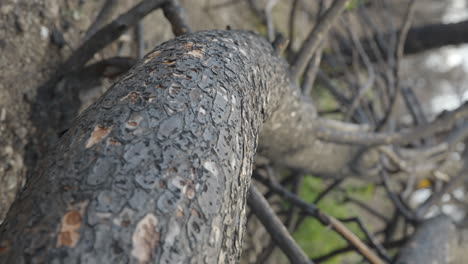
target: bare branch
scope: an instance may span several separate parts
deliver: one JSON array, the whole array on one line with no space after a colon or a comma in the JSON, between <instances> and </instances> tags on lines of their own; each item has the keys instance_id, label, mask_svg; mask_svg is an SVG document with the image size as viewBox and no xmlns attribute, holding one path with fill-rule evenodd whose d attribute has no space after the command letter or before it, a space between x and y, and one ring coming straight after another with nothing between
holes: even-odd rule
<instances>
[{"instance_id":1,"label":"bare branch","mask_svg":"<svg viewBox=\"0 0 468 264\"><path fill-rule=\"evenodd\" d=\"M85 35L84 39L85 41L89 39L89 37L93 35L105 22L112 14L112 12L116 9L118 0L106 0L106 1L103 5L99 13L94 21L89 27Z\"/></svg>"},{"instance_id":2,"label":"bare branch","mask_svg":"<svg viewBox=\"0 0 468 264\"><path fill-rule=\"evenodd\" d=\"M191 33L192 31L188 25L183 9L179 4L179 0L170 0L163 5L163 12L165 16L171 24L172 28L172 30L175 36L179 36L184 34Z\"/></svg>"},{"instance_id":3,"label":"bare branch","mask_svg":"<svg viewBox=\"0 0 468 264\"><path fill-rule=\"evenodd\" d=\"M256 216L260 220L276 243L288 257L291 263L306 264L312 264L308 257L296 243L289 233L287 229L275 213L261 193L257 190L255 186L251 185L249 189L248 204Z\"/></svg>"},{"instance_id":4,"label":"bare branch","mask_svg":"<svg viewBox=\"0 0 468 264\"><path fill-rule=\"evenodd\" d=\"M390 133L379 133L367 132L361 127L354 125L341 122L322 119L318 120L317 125L314 129L315 135L322 140L346 144L357 144L369 146L387 144L404 144L430 136L441 131L448 130L454 126L457 121L462 120L468 117L468 103L466 103L455 110L446 113L440 117L429 123L411 128L405 131Z\"/></svg>"},{"instance_id":5,"label":"bare branch","mask_svg":"<svg viewBox=\"0 0 468 264\"><path fill-rule=\"evenodd\" d=\"M385 260L390 263L391 262L391 258L388 253L383 247L375 238L364 225L360 218L356 217L352 217L352 218L345 219L341 219L339 220L345 223L348 222L355 222L361 230L365 235L370 244L376 251L379 255L379 256Z\"/></svg>"},{"instance_id":6,"label":"bare branch","mask_svg":"<svg viewBox=\"0 0 468 264\"><path fill-rule=\"evenodd\" d=\"M103 48L118 38L121 34L134 25L142 18L154 10L160 7L169 0L144 0L134 7L125 13L121 15L113 21L99 30L94 34L75 51L67 60L61 68L69 71L73 71L81 67L93 57L95 53Z\"/></svg>"},{"instance_id":7,"label":"bare branch","mask_svg":"<svg viewBox=\"0 0 468 264\"><path fill-rule=\"evenodd\" d=\"M333 217L326 214L321 211L315 206L304 201L296 195L291 193L283 187L267 179L260 177L255 177L256 180L258 180L269 187L273 191L277 193L300 208L307 214L314 217L325 226L329 226L331 228L344 239L349 243L355 246L359 253L363 255L370 263L377 264L377 263L382 264L384 263L379 257L372 252L367 245L366 245L353 233L342 223Z\"/></svg>"},{"instance_id":8,"label":"bare branch","mask_svg":"<svg viewBox=\"0 0 468 264\"><path fill-rule=\"evenodd\" d=\"M331 6L324 14L322 18L312 30L303 44L301 48L291 64L291 73L294 78L298 78L302 73L308 62L319 45L321 40L323 40L327 32L331 27L340 14L343 12L346 6L350 0L335 0Z\"/></svg>"}]
</instances>

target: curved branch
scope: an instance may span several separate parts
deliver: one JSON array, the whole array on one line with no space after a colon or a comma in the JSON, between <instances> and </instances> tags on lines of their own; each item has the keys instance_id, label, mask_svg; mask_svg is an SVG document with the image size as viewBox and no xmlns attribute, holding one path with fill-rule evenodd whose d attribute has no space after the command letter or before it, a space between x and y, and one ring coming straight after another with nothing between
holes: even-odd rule
<instances>
[{"instance_id":1,"label":"curved branch","mask_svg":"<svg viewBox=\"0 0 468 264\"><path fill-rule=\"evenodd\" d=\"M318 120L315 130L315 135L322 140L345 144L356 144L368 146L388 144L404 144L430 136L438 132L450 129L452 127L459 121L468 118L468 103L466 103L455 110L446 112L440 117L431 122L404 131L392 133L380 133L366 132L359 126L341 122L322 119Z\"/></svg>"},{"instance_id":2,"label":"curved branch","mask_svg":"<svg viewBox=\"0 0 468 264\"><path fill-rule=\"evenodd\" d=\"M239 31L212 31L185 35L163 44L152 51L77 119L69 130L63 135L55 149L50 152L13 205L0 229L0 263L55 263L73 263L86 260L102 263L114 261L148 263L235 263L239 258L244 227L246 197L259 128L264 119L279 103L281 87L290 87L286 62L273 55L271 44L255 34Z\"/></svg>"}]
</instances>

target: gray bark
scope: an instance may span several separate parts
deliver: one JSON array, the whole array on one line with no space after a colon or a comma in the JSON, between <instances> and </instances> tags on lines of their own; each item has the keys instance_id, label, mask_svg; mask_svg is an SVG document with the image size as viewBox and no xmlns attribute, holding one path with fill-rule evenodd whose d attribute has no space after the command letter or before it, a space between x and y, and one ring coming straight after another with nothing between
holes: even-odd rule
<instances>
[{"instance_id":1,"label":"gray bark","mask_svg":"<svg viewBox=\"0 0 468 264\"><path fill-rule=\"evenodd\" d=\"M289 86L285 62L271 55L273 51L269 43L252 33L212 31L199 33L175 39L160 46L151 52L118 83L79 117L43 162L13 205L0 229L2 249L0 263L109 263L177 263L181 262L202 263L237 263L240 255L244 222L246 195L248 188L259 128L266 117L279 102L281 88Z\"/></svg>"},{"instance_id":2,"label":"gray bark","mask_svg":"<svg viewBox=\"0 0 468 264\"><path fill-rule=\"evenodd\" d=\"M456 263L466 263L466 252L461 252L460 250L466 242L460 239L461 237L459 232L448 216L441 215L426 221L418 227L412 238L400 252L396 262L398 264L408 264L431 263L435 264Z\"/></svg>"},{"instance_id":3,"label":"gray bark","mask_svg":"<svg viewBox=\"0 0 468 264\"><path fill-rule=\"evenodd\" d=\"M275 162L325 175L341 176L353 174L350 166L358 147L325 142L314 137L313 127L320 122L313 104L300 97L299 88L290 80L287 62L275 56L271 44L253 33L241 31L206 31L182 36L161 45L149 53L117 83L77 119L51 152L45 158L13 205L0 229L0 263L238 263L240 256L244 227L246 197L260 129L259 151Z\"/></svg>"}]
</instances>

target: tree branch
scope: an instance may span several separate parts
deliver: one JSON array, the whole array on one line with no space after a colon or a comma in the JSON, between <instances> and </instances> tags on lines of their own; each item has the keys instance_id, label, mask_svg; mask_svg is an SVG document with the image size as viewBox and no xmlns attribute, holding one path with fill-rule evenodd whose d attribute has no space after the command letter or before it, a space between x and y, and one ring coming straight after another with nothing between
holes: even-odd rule
<instances>
[{"instance_id":1,"label":"tree branch","mask_svg":"<svg viewBox=\"0 0 468 264\"><path fill-rule=\"evenodd\" d=\"M320 42L324 39L327 32L331 27L340 14L344 11L347 4L348 4L349 0L335 0L328 10L324 14L322 18L312 30L302 45L300 50L294 58L291 64L291 73L293 77L297 79L302 73L308 62L317 48L320 44Z\"/></svg>"},{"instance_id":2,"label":"tree branch","mask_svg":"<svg viewBox=\"0 0 468 264\"><path fill-rule=\"evenodd\" d=\"M256 216L260 220L276 243L288 257L291 263L306 264L311 264L313 263L296 243L289 233L287 229L271 208L266 200L261 193L257 190L255 186L251 185L249 189L248 204Z\"/></svg>"}]
</instances>

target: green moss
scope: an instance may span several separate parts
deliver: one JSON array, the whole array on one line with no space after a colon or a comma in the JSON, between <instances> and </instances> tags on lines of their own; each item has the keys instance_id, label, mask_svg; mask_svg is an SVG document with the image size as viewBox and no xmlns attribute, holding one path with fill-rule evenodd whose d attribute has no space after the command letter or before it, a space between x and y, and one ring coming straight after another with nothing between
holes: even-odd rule
<instances>
[{"instance_id":1,"label":"green moss","mask_svg":"<svg viewBox=\"0 0 468 264\"><path fill-rule=\"evenodd\" d=\"M312 217L308 217L293 235L298 243L311 258L317 257L333 251L333 250L347 245L347 242L331 229L323 225ZM356 215L347 206L342 203L338 193L328 194L319 204L318 207L327 214L336 218L349 218ZM312 202L320 192L324 190L329 183L317 178L310 177L306 177L300 191L300 196L308 202ZM369 199L372 195L374 186L370 185L364 185L366 186L350 187L346 192L365 200ZM355 224L346 224L350 230L363 239L364 235ZM338 264L345 255L340 255L330 260L326 263Z\"/></svg>"}]
</instances>

